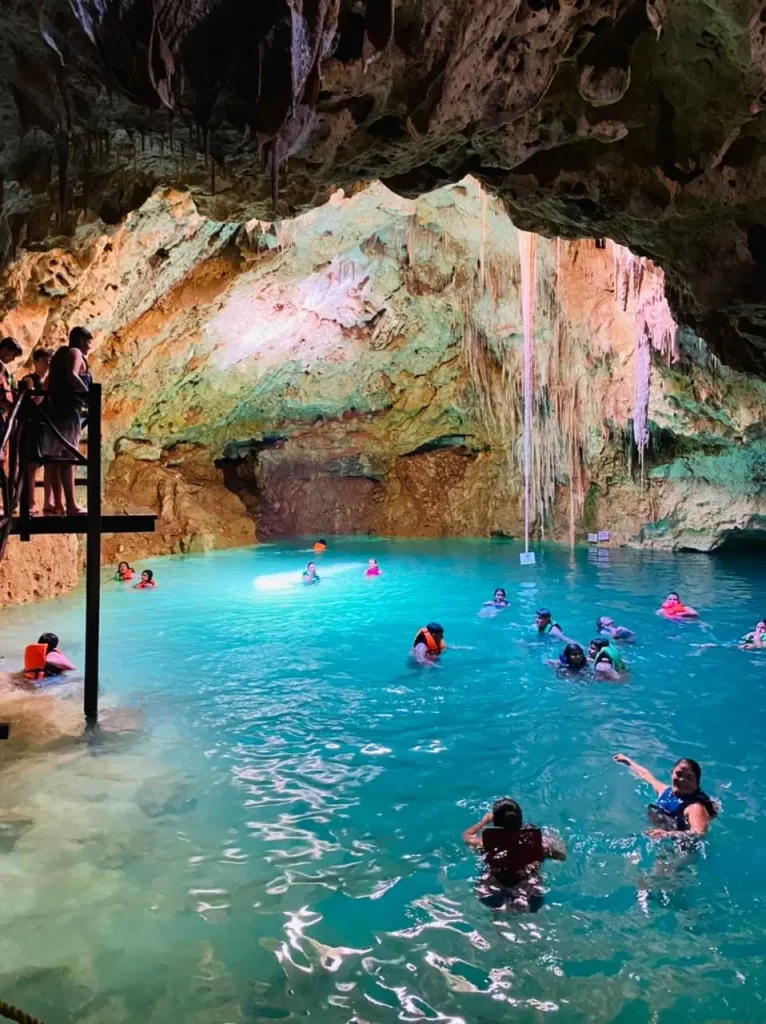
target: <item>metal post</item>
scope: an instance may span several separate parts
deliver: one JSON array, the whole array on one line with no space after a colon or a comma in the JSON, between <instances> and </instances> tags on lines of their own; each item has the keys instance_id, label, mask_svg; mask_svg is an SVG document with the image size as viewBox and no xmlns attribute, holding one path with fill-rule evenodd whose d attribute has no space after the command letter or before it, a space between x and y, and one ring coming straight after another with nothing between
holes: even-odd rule
<instances>
[{"instance_id":1,"label":"metal post","mask_svg":"<svg viewBox=\"0 0 766 1024\"><path fill-rule=\"evenodd\" d=\"M100 600L102 508L101 503L101 417L102 401L101 384L91 383L88 394L87 514L86 585L85 664L84 689L84 714L88 723L94 723L98 717Z\"/></svg>"}]
</instances>

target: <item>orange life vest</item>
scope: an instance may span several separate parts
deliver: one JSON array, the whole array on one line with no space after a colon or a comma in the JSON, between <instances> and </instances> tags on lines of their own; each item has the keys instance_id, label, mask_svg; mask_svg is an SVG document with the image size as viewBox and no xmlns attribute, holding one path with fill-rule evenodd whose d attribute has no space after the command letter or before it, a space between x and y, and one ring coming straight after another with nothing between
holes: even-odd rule
<instances>
[{"instance_id":1,"label":"orange life vest","mask_svg":"<svg viewBox=\"0 0 766 1024\"><path fill-rule=\"evenodd\" d=\"M141 581L136 585L135 589L150 589L156 587L156 581L151 580L149 581Z\"/></svg>"},{"instance_id":2,"label":"orange life vest","mask_svg":"<svg viewBox=\"0 0 766 1024\"><path fill-rule=\"evenodd\" d=\"M28 679L33 680L40 679L45 677L45 672L48 649L46 644L37 643L28 645L25 650L24 659L24 676Z\"/></svg>"},{"instance_id":3,"label":"orange life vest","mask_svg":"<svg viewBox=\"0 0 766 1024\"><path fill-rule=\"evenodd\" d=\"M313 550L318 553L326 551L328 545L317 542L313 545Z\"/></svg>"},{"instance_id":4,"label":"orange life vest","mask_svg":"<svg viewBox=\"0 0 766 1024\"><path fill-rule=\"evenodd\" d=\"M446 647L445 641L441 638L438 642L425 626L416 635L413 646L417 645L418 639L422 636L427 648L429 654L440 656Z\"/></svg>"}]
</instances>

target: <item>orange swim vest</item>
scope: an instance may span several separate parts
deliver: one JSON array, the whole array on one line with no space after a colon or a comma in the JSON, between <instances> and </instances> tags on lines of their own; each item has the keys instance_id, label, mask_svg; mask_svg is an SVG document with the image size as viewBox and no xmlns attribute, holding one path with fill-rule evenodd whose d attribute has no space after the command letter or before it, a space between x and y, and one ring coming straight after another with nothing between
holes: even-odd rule
<instances>
[{"instance_id":1,"label":"orange swim vest","mask_svg":"<svg viewBox=\"0 0 766 1024\"><path fill-rule=\"evenodd\" d=\"M673 616L688 614L688 608L682 602L677 602L667 603L667 602L662 605L662 610L665 614Z\"/></svg>"},{"instance_id":2,"label":"orange swim vest","mask_svg":"<svg viewBox=\"0 0 766 1024\"><path fill-rule=\"evenodd\" d=\"M422 637L427 647L428 653L438 657L446 649L446 645L443 639L437 641L427 628L423 627L416 635L413 646L417 646L418 641Z\"/></svg>"},{"instance_id":3,"label":"orange swim vest","mask_svg":"<svg viewBox=\"0 0 766 1024\"><path fill-rule=\"evenodd\" d=\"M328 545L316 542L313 547L314 552L320 553L326 551Z\"/></svg>"},{"instance_id":4,"label":"orange swim vest","mask_svg":"<svg viewBox=\"0 0 766 1024\"><path fill-rule=\"evenodd\" d=\"M157 586L155 579L148 581L141 581L136 585L135 589L151 589Z\"/></svg>"},{"instance_id":5,"label":"orange swim vest","mask_svg":"<svg viewBox=\"0 0 766 1024\"><path fill-rule=\"evenodd\" d=\"M24 675L27 679L34 680L40 679L45 677L45 672L48 649L46 644L37 643L28 645L25 650L24 659Z\"/></svg>"}]
</instances>

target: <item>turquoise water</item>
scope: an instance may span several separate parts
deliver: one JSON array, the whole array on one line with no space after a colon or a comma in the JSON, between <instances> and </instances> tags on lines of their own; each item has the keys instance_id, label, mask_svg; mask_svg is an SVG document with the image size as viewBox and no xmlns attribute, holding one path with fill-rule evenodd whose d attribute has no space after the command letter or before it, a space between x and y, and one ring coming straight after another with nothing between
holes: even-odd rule
<instances>
[{"instance_id":1,"label":"turquoise water","mask_svg":"<svg viewBox=\"0 0 766 1024\"><path fill-rule=\"evenodd\" d=\"M762 817L766 656L701 645L734 640L763 615L764 569L756 559L607 552L544 550L534 568L520 568L515 546L488 542L391 543L339 541L319 561L322 585L303 589L275 576L300 569L309 557L294 545L152 561L158 591L140 592L110 582L104 586L103 667L105 703L142 707L146 729L137 737L64 747L4 765L0 807L26 819L11 833L0 831L0 996L54 1022L230 1022L313 1018L323 1021L540 1021L546 1013L568 1022L763 1021L766 1017L766 829ZM570 849L567 863L545 865L546 903L535 916L493 912L476 899L477 860L460 843L461 832L503 794L519 798L529 820L557 829ZM644 836L649 790L611 759L624 750L663 778L681 754L702 761L705 787L724 807L701 850L682 859ZM568 634L587 642L599 613L639 632L628 685L574 684L559 678L544 664L559 648L538 641L527 629L539 604L548 604ZM4 668L41 629L57 631L68 654L82 664L83 595L1 613ZM448 652L439 671L411 672L405 656L416 629L434 617L446 625L448 642L474 648ZM670 588L699 609L709 626L668 624L653 611ZM476 614L496 585L506 585L514 607L491 620ZM361 576L368 557L378 556L385 576L371 581ZM79 699L72 686L61 688L61 700Z\"/></svg>"}]
</instances>

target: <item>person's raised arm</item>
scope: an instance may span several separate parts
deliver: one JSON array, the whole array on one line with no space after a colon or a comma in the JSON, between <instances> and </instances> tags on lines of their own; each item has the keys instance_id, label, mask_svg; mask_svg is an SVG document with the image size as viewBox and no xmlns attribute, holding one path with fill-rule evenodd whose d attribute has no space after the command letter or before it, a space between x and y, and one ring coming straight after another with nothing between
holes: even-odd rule
<instances>
[{"instance_id":1,"label":"person's raised arm","mask_svg":"<svg viewBox=\"0 0 766 1024\"><path fill-rule=\"evenodd\" d=\"M655 791L659 794L663 793L667 787L664 783L660 782L650 771L623 754L618 754L614 756L615 762L627 765L640 779L653 787Z\"/></svg>"},{"instance_id":2,"label":"person's raised arm","mask_svg":"<svg viewBox=\"0 0 766 1024\"><path fill-rule=\"evenodd\" d=\"M543 850L546 858L561 861L567 860L567 851L563 840L556 836L546 834L543 838Z\"/></svg>"},{"instance_id":3,"label":"person's raised arm","mask_svg":"<svg viewBox=\"0 0 766 1024\"><path fill-rule=\"evenodd\" d=\"M464 844L476 849L483 849L483 843L481 837L482 830L491 824L493 819L493 814L491 811L484 815L482 819L464 831L462 837Z\"/></svg>"}]
</instances>

